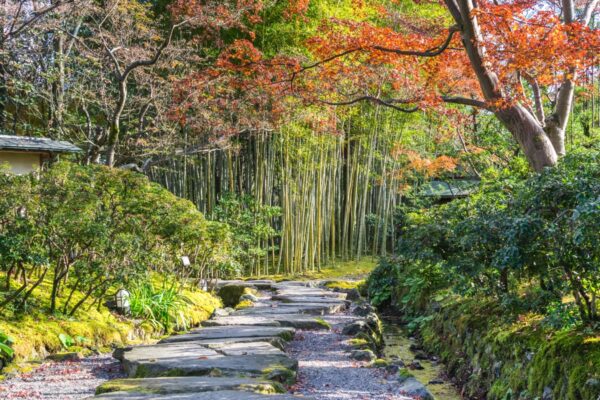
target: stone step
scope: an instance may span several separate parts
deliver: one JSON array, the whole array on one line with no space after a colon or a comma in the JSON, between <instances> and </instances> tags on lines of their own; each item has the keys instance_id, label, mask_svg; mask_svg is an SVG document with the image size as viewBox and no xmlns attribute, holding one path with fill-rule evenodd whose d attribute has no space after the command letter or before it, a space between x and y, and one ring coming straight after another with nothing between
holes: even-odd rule
<instances>
[{"instance_id":1,"label":"stone step","mask_svg":"<svg viewBox=\"0 0 600 400\"><path fill-rule=\"evenodd\" d=\"M260 316L246 315L236 316L238 315L232 315L224 317L218 317L204 322L203 325L208 326L229 326L244 325L259 326L263 324L270 326L273 324L284 327L291 327L296 329L311 330L315 330L330 329L327 325L323 323L320 319L298 314L274 314L267 317Z\"/></svg>"},{"instance_id":2,"label":"stone step","mask_svg":"<svg viewBox=\"0 0 600 400\"><path fill-rule=\"evenodd\" d=\"M116 392L104 394L94 397L94 399L111 399L115 400L119 399L134 400L161 400L165 399L178 400L299 400L313 400L309 397L299 397L287 394L275 394L271 395L254 393L241 391L228 390L226 391L220 391L193 393L189 393L162 395L134 392Z\"/></svg>"},{"instance_id":3,"label":"stone step","mask_svg":"<svg viewBox=\"0 0 600 400\"><path fill-rule=\"evenodd\" d=\"M304 304L308 303L319 304L341 304L348 305L347 300L340 299L336 298L316 296L289 295L275 294L270 298L274 301L280 301L286 303L297 303Z\"/></svg>"},{"instance_id":4,"label":"stone step","mask_svg":"<svg viewBox=\"0 0 600 400\"><path fill-rule=\"evenodd\" d=\"M250 341L247 339L257 339L253 341L268 341L267 338L280 338L287 341L292 340L295 332L293 328L286 327L252 326L228 326L224 327L209 327L194 329L185 334L171 336L160 341L160 343L170 343L201 340L210 340L227 339L231 342L241 341Z\"/></svg>"},{"instance_id":5,"label":"stone step","mask_svg":"<svg viewBox=\"0 0 600 400\"><path fill-rule=\"evenodd\" d=\"M240 349L240 344L222 344L212 348L205 347L195 342L183 342L179 343L168 343L151 346L139 346L123 353L121 358L125 372L131 377L188 376L201 376L211 374L215 376L248 376L255 377L265 376L273 370L282 368L293 371L297 370L297 362L275 347L264 342L244 343L245 350Z\"/></svg>"},{"instance_id":6,"label":"stone step","mask_svg":"<svg viewBox=\"0 0 600 400\"><path fill-rule=\"evenodd\" d=\"M202 324L205 327L215 327L230 326L241 325L246 326L269 327L279 327L282 325L274 319L270 317L256 316L240 316L231 315L227 316L221 317L216 317L212 319L204 321Z\"/></svg>"},{"instance_id":7,"label":"stone step","mask_svg":"<svg viewBox=\"0 0 600 400\"><path fill-rule=\"evenodd\" d=\"M102 394L116 392L132 392L149 393L157 395L162 395L186 393L194 393L214 391L233 390L237 390L266 393L273 393L282 392L284 389L280 384L266 380L232 377L222 377L193 376L189 377L169 377L147 378L119 379L106 382L97 388L96 394Z\"/></svg>"},{"instance_id":8,"label":"stone step","mask_svg":"<svg viewBox=\"0 0 600 400\"><path fill-rule=\"evenodd\" d=\"M278 290L276 295L281 296L299 296L306 297L329 298L334 299L345 300L348 294L340 292L335 292L327 291L319 289L304 289L302 290Z\"/></svg>"},{"instance_id":9,"label":"stone step","mask_svg":"<svg viewBox=\"0 0 600 400\"><path fill-rule=\"evenodd\" d=\"M264 342L281 350L284 350L286 342L283 338L277 336L265 337L225 338L211 339L199 339L194 337L194 335L181 335L174 338L169 337L158 342L159 344L168 343L174 343L193 342L209 348L214 348L210 346L229 344L245 344L259 342ZM172 340L176 338L180 340Z\"/></svg>"},{"instance_id":10,"label":"stone step","mask_svg":"<svg viewBox=\"0 0 600 400\"><path fill-rule=\"evenodd\" d=\"M285 307L263 305L240 310L231 315L262 315L285 314L323 315L334 313L340 311L345 305L342 304L329 306L327 305L321 305L305 306L293 303L292 303Z\"/></svg>"}]
</instances>

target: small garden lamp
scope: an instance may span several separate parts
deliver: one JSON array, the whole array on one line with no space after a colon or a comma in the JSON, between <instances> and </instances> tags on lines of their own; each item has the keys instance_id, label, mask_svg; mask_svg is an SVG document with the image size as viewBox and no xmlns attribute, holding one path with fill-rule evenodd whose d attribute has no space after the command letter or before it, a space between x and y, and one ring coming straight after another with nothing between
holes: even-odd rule
<instances>
[{"instance_id":1,"label":"small garden lamp","mask_svg":"<svg viewBox=\"0 0 600 400\"><path fill-rule=\"evenodd\" d=\"M182 256L181 259L182 264L184 267L188 267L192 264L191 263L188 256Z\"/></svg>"},{"instance_id":2,"label":"small garden lamp","mask_svg":"<svg viewBox=\"0 0 600 400\"><path fill-rule=\"evenodd\" d=\"M130 292L123 288L120 288L115 295L116 307L119 313L124 314L124 315L129 314L130 310Z\"/></svg>"}]
</instances>

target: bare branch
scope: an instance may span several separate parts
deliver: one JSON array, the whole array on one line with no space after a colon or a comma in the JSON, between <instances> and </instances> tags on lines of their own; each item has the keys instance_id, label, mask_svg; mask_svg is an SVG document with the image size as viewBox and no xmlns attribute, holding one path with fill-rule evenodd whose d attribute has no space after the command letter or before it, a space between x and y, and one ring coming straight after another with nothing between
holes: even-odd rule
<instances>
[{"instance_id":1,"label":"bare branch","mask_svg":"<svg viewBox=\"0 0 600 400\"><path fill-rule=\"evenodd\" d=\"M27 30L27 29L49 13L55 10L61 6L66 4L73 3L74 0L58 0L46 8L41 10L34 12L32 17L24 22L18 27L14 30L14 24L11 28L7 33L3 34L3 40L8 40L13 38L17 36Z\"/></svg>"},{"instance_id":2,"label":"bare branch","mask_svg":"<svg viewBox=\"0 0 600 400\"><path fill-rule=\"evenodd\" d=\"M132 71L138 68L142 67L151 66L157 63L165 49L171 44L175 31L180 27L188 23L190 20L185 20L181 22L172 26L170 30L169 35L157 50L152 58L144 60L138 60L133 62L126 67L124 71L121 75L121 80L125 80Z\"/></svg>"}]
</instances>

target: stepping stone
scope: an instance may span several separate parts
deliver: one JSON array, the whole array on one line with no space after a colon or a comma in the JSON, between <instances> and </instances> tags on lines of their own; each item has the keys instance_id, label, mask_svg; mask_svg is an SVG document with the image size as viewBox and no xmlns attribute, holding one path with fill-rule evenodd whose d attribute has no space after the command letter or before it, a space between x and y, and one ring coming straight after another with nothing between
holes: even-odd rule
<instances>
[{"instance_id":1,"label":"stepping stone","mask_svg":"<svg viewBox=\"0 0 600 400\"><path fill-rule=\"evenodd\" d=\"M313 398L307 397L299 397L287 394L279 394L271 395L261 394L239 391L228 391L219 391L195 393L174 394L166 395L159 395L135 392L117 392L104 394L94 397L94 399L106 399L149 400L161 400L165 399L180 400L300 400L313 400Z\"/></svg>"},{"instance_id":2,"label":"stepping stone","mask_svg":"<svg viewBox=\"0 0 600 400\"><path fill-rule=\"evenodd\" d=\"M318 285L314 282L310 281L283 281L276 283L274 286L275 289L280 289L290 287L298 287L313 288L317 286Z\"/></svg>"},{"instance_id":3,"label":"stepping stone","mask_svg":"<svg viewBox=\"0 0 600 400\"><path fill-rule=\"evenodd\" d=\"M328 312L326 313L336 313L347 309L347 304L344 300L344 302L320 303L304 303L300 306L307 307L322 308ZM301 305L298 303L287 303L280 302L276 303L278 308L282 309L290 307L297 307Z\"/></svg>"},{"instance_id":4,"label":"stepping stone","mask_svg":"<svg viewBox=\"0 0 600 400\"><path fill-rule=\"evenodd\" d=\"M278 336L262 337L252 337L230 338L202 339L197 339L193 337L195 335L181 335L176 337L182 340L169 340L172 338L167 338L160 341L158 344L169 343L193 342L209 348L215 345L234 344L239 344L261 342L267 343L283 351L285 347L286 340Z\"/></svg>"},{"instance_id":5,"label":"stepping stone","mask_svg":"<svg viewBox=\"0 0 600 400\"><path fill-rule=\"evenodd\" d=\"M200 376L212 374L219 376L262 376L274 368L278 369L297 370L297 361L291 359L279 350L275 349L278 353L264 353L259 347L255 349L257 354L236 355L226 356L224 350L218 351L204 347L194 342L183 342L181 343L169 343L150 346L140 346L124 352L122 356L123 367L129 377L188 376ZM232 353L237 353L234 346ZM248 350L249 354L253 350Z\"/></svg>"},{"instance_id":6,"label":"stepping stone","mask_svg":"<svg viewBox=\"0 0 600 400\"><path fill-rule=\"evenodd\" d=\"M320 321L315 318L298 314L274 314L266 318L260 316L246 315L239 316L235 315L220 317L210 320L204 322L203 325L210 326L224 326L247 325L275 324L278 326L307 330L318 330L329 329L329 327L325 325Z\"/></svg>"},{"instance_id":7,"label":"stepping stone","mask_svg":"<svg viewBox=\"0 0 600 400\"><path fill-rule=\"evenodd\" d=\"M328 297L308 296L296 295L273 295L272 300L276 301L280 301L286 303L299 303L304 304L308 303L321 304L349 304L346 300L337 299Z\"/></svg>"},{"instance_id":8,"label":"stepping stone","mask_svg":"<svg viewBox=\"0 0 600 400\"><path fill-rule=\"evenodd\" d=\"M307 289L305 290L281 290L277 291L277 296L298 296L309 297L328 298L344 300L347 296L347 293L337 292L333 292L317 289Z\"/></svg>"},{"instance_id":9,"label":"stepping stone","mask_svg":"<svg viewBox=\"0 0 600 400\"><path fill-rule=\"evenodd\" d=\"M286 314L298 314L321 315L332 313L330 307L321 305L311 306L302 306L292 303L290 307L273 307L265 306L253 307L237 311L232 315L263 315Z\"/></svg>"},{"instance_id":10,"label":"stepping stone","mask_svg":"<svg viewBox=\"0 0 600 400\"><path fill-rule=\"evenodd\" d=\"M229 377L170 377L127 379L119 379L106 382L97 388L96 393L101 394L115 392L132 392L149 393L161 395L184 393L193 393L213 391L234 390L239 390L255 392L259 391L263 393L269 392L274 393L284 390L280 384L269 381L245 378Z\"/></svg>"},{"instance_id":11,"label":"stepping stone","mask_svg":"<svg viewBox=\"0 0 600 400\"><path fill-rule=\"evenodd\" d=\"M277 327L282 325L278 322L272 318L268 318L259 316L242 316L230 315L223 317L219 317L204 321L201 325L206 327L223 326L232 326L236 325L253 326L266 326Z\"/></svg>"},{"instance_id":12,"label":"stepping stone","mask_svg":"<svg viewBox=\"0 0 600 400\"><path fill-rule=\"evenodd\" d=\"M232 341L250 338L263 338L259 341L265 341L264 338L280 338L290 341L293 337L296 330L288 327L236 326L228 326L226 327L210 327L195 329L186 334L176 335L164 339L159 343L170 343L191 341L204 340L228 339Z\"/></svg>"},{"instance_id":13,"label":"stepping stone","mask_svg":"<svg viewBox=\"0 0 600 400\"><path fill-rule=\"evenodd\" d=\"M266 342L251 342L247 343L217 343L208 345L208 347L226 356L252 355L269 354L280 355L285 356L285 353L280 349Z\"/></svg>"}]
</instances>

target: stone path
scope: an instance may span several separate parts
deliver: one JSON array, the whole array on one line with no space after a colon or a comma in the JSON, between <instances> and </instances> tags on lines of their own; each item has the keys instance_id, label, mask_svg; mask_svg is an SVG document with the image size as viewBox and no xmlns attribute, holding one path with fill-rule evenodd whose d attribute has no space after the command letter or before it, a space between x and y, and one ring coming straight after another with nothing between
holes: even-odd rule
<instances>
[{"instance_id":1,"label":"stone path","mask_svg":"<svg viewBox=\"0 0 600 400\"><path fill-rule=\"evenodd\" d=\"M298 396L286 393L284 385L292 385L295 381L299 363L284 352L285 346L299 330L321 331L330 330L329 325L320 318L325 315L339 312L347 308L349 304L344 293L335 293L299 282L246 281L242 282L225 282L224 285L240 285L273 291L268 295L258 298L253 307L228 313L221 310L219 315L203 323L203 328L193 330L188 333L167 338L155 345L133 347L115 352L115 357L121 360L128 378L109 381L99 387L96 399L200 399L212 400L297 399ZM301 396L305 400L313 397Z\"/></svg>"},{"instance_id":2,"label":"stone path","mask_svg":"<svg viewBox=\"0 0 600 400\"><path fill-rule=\"evenodd\" d=\"M313 282L230 281L221 283L220 291L231 289L238 298L252 300L253 308L217 310L213 318L203 323L203 327L186 333L165 338L155 345L139 346L116 350L113 355L121 364L105 356L88 358L78 363L46 363L30 374L24 374L0 387L0 398L63 399L84 399L98 383L95 399L161 400L166 399L230 400L334 400L382 400L433 399L425 387L409 374L398 373L401 365L392 364L376 369L372 349L379 350L380 322L372 307L365 303L351 305L345 293L338 293L320 288ZM263 290L253 295L245 292L245 287Z\"/></svg>"}]
</instances>

